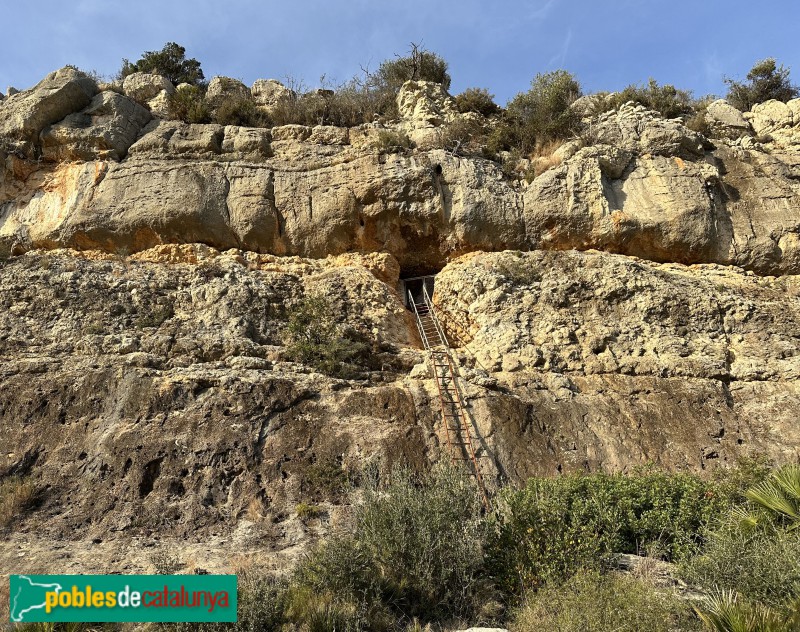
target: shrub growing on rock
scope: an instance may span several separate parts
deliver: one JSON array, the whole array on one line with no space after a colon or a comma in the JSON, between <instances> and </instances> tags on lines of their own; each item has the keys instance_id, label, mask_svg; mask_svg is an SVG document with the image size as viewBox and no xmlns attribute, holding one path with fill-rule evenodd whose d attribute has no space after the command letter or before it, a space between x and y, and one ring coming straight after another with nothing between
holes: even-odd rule
<instances>
[{"instance_id":1,"label":"shrub growing on rock","mask_svg":"<svg viewBox=\"0 0 800 632\"><path fill-rule=\"evenodd\" d=\"M666 118L675 118L690 115L694 112L695 107L692 92L679 89L669 84L659 85L655 79L650 78L646 86L633 84L628 86L623 90L610 96L608 102L612 108L616 108L630 101L638 103L649 109L657 111Z\"/></svg>"},{"instance_id":2,"label":"shrub growing on rock","mask_svg":"<svg viewBox=\"0 0 800 632\"><path fill-rule=\"evenodd\" d=\"M221 125L231 125L247 127L267 127L269 124L269 119L256 105L252 99L237 96L223 100L214 111L213 120Z\"/></svg>"},{"instance_id":3,"label":"shrub growing on rock","mask_svg":"<svg viewBox=\"0 0 800 632\"><path fill-rule=\"evenodd\" d=\"M493 141L493 150L517 147L524 155L532 152L538 144L542 144L559 139L566 139L576 132L580 123L579 118L569 107L574 100L581 96L581 88L576 78L565 70L557 70L535 76L528 92L518 94L506 107L506 116L497 129L496 137Z\"/></svg>"},{"instance_id":4,"label":"shrub growing on rock","mask_svg":"<svg viewBox=\"0 0 800 632\"><path fill-rule=\"evenodd\" d=\"M118 76L121 79L135 72L143 72L157 74L164 76L175 86L185 82L191 85L202 85L205 78L199 61L193 58L186 59L186 49L175 42L169 42L159 51L146 51L139 60L133 63L123 58L123 64Z\"/></svg>"},{"instance_id":5,"label":"shrub growing on rock","mask_svg":"<svg viewBox=\"0 0 800 632\"><path fill-rule=\"evenodd\" d=\"M748 73L745 82L739 82L729 78L723 79L730 89L726 98L729 103L741 111L749 111L755 104L774 99L785 102L800 96L800 87L792 84L789 77L790 69L778 64L774 58L769 58L756 63Z\"/></svg>"},{"instance_id":6,"label":"shrub growing on rock","mask_svg":"<svg viewBox=\"0 0 800 632\"><path fill-rule=\"evenodd\" d=\"M485 117L489 117L500 112L501 108L494 102L494 96L483 88L469 88L455 97L456 105L460 113L474 112L480 114Z\"/></svg>"},{"instance_id":7,"label":"shrub growing on rock","mask_svg":"<svg viewBox=\"0 0 800 632\"><path fill-rule=\"evenodd\" d=\"M440 56L435 53L426 50L418 44L412 42L408 55L382 62L375 76L376 83L383 85L395 94L405 82L410 80L419 81L430 81L441 84L446 91L450 88L451 78L447 71L448 63Z\"/></svg>"},{"instance_id":8,"label":"shrub growing on rock","mask_svg":"<svg viewBox=\"0 0 800 632\"><path fill-rule=\"evenodd\" d=\"M380 130L373 146L381 153L398 153L411 148L413 144L409 137L404 133L391 130Z\"/></svg>"},{"instance_id":9,"label":"shrub growing on rock","mask_svg":"<svg viewBox=\"0 0 800 632\"><path fill-rule=\"evenodd\" d=\"M367 351L366 345L352 338L334 319L332 302L321 296L307 296L300 301L290 314L288 323L285 329L285 340L289 358L296 362L312 367L321 372L332 376L346 379L358 375L358 369L356 364Z\"/></svg>"},{"instance_id":10,"label":"shrub growing on rock","mask_svg":"<svg viewBox=\"0 0 800 632\"><path fill-rule=\"evenodd\" d=\"M15 476L11 476L0 481L0 530L8 525L17 517L32 505L36 497L36 489L34 484L30 480Z\"/></svg>"},{"instance_id":11,"label":"shrub growing on rock","mask_svg":"<svg viewBox=\"0 0 800 632\"><path fill-rule=\"evenodd\" d=\"M203 92L201 88L196 86L183 86L168 96L167 105L168 115L170 119L183 121L189 123L207 123L211 122L211 114L210 109L205 101Z\"/></svg>"}]
</instances>

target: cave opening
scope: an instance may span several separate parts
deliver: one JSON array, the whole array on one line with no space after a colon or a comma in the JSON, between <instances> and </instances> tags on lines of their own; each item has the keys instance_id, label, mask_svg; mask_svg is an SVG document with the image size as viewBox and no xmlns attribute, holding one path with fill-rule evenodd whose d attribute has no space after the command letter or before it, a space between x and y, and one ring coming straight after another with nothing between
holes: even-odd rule
<instances>
[{"instance_id":1,"label":"cave opening","mask_svg":"<svg viewBox=\"0 0 800 632\"><path fill-rule=\"evenodd\" d=\"M424 303L423 287L426 289L429 297L433 296L435 281L435 274L429 274L427 275L406 277L400 279L400 291L403 298L404 304L407 308L412 309L411 299L418 304Z\"/></svg>"}]
</instances>

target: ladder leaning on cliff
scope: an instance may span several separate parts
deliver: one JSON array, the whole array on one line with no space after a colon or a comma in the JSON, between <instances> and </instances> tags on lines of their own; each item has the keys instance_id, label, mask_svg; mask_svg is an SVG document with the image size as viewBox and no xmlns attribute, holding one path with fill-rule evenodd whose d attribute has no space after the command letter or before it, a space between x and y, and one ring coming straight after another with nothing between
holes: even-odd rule
<instances>
[{"instance_id":1,"label":"ladder leaning on cliff","mask_svg":"<svg viewBox=\"0 0 800 632\"><path fill-rule=\"evenodd\" d=\"M476 457L464 401L458 386L458 372L450 350L449 342L436 314L425 284L422 283L422 303L417 303L409 290L408 294L410 303L413 307L417 325L424 347L429 353L434 376L437 386L441 410L441 415L452 463L463 462L469 463L479 488L485 509L490 509L487 493Z\"/></svg>"}]
</instances>

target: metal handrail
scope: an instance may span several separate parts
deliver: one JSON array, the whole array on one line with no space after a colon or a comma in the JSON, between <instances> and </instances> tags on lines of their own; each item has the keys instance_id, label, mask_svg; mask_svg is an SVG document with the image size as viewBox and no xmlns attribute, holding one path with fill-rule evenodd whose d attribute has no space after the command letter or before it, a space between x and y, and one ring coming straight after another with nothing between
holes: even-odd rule
<instances>
[{"instance_id":1,"label":"metal handrail","mask_svg":"<svg viewBox=\"0 0 800 632\"><path fill-rule=\"evenodd\" d=\"M421 339L426 350L431 348L428 340L421 323L421 316L418 311L416 303L412 294L410 290L408 292L409 300L413 308L415 314L417 327L420 334Z\"/></svg>"},{"instance_id":2,"label":"metal handrail","mask_svg":"<svg viewBox=\"0 0 800 632\"><path fill-rule=\"evenodd\" d=\"M459 373L451 352L448 340L436 314L432 301L423 283L422 294L428 320L433 323L435 332L439 339L438 344L432 346L427 334L416 302L410 290L408 295L413 308L421 338L426 350L430 353L430 358L438 391L446 437L450 449L452 462L456 461L455 445L460 445L466 448L466 455L472 464L473 470L486 510L490 508L484 481L478 465L466 411L466 404L458 382ZM447 406L453 406L457 428L451 429L456 433L456 439L460 438L460 442L453 440L447 412ZM447 379L451 383L448 392L454 396L454 400L444 397ZM441 360L445 360L444 369L440 374L439 368Z\"/></svg>"},{"instance_id":3,"label":"metal handrail","mask_svg":"<svg viewBox=\"0 0 800 632\"><path fill-rule=\"evenodd\" d=\"M431 298L428 294L426 286L423 283L423 299L428 309L428 311L432 318L432 320L437 331L445 348L450 348L449 342L436 314Z\"/></svg>"}]
</instances>

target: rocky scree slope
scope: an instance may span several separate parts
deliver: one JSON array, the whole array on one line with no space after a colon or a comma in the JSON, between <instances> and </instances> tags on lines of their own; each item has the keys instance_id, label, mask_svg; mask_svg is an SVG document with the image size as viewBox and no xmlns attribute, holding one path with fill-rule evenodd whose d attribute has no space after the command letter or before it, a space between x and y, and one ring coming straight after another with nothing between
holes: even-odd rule
<instances>
[{"instance_id":1,"label":"rocky scree slope","mask_svg":"<svg viewBox=\"0 0 800 632\"><path fill-rule=\"evenodd\" d=\"M384 154L375 147L381 124L350 128L286 126L269 130L187 124L159 119L158 104L171 87L151 75L125 82L127 95L104 89L70 68L0 102L3 169L0 184L0 243L9 258L0 269L0 476L27 476L38 486L35 506L8 525L0 554L0 570L46 571L54 561L80 572L118 568L124 543L174 539L181 546L210 542L204 566L226 569L233 551L294 551L346 519L344 488L370 463L404 462L423 469L443 455L435 387L397 288L401 274L439 270L434 297L455 340L485 478L492 487L536 474L594 470L622 471L652 462L669 469L712 470L741 456L765 453L780 463L799 459L797 216L797 102L762 104L743 115L721 101L709 106L713 142L633 104L587 120L587 135L558 149L563 162L526 184L505 179L496 163L437 150L443 124L459 116L436 84L408 83L400 96L401 119L390 127L415 139L416 151ZM357 333L372 351L356 379L335 379L288 361L282 331L289 313L303 296L327 295L342 325ZM128 567L151 570L146 559L126 556ZM299 515L300 502L320 507L319 515ZM276 87L264 82L254 99Z\"/></svg>"}]
</instances>

